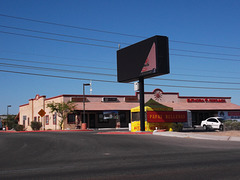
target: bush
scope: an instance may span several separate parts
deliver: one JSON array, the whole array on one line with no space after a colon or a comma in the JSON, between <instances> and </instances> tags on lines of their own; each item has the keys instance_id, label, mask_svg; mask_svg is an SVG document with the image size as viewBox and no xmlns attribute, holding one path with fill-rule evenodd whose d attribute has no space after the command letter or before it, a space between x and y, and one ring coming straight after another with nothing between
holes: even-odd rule
<instances>
[{"instance_id":1,"label":"bush","mask_svg":"<svg viewBox=\"0 0 240 180\"><path fill-rule=\"evenodd\" d=\"M14 126L14 129L17 131L25 131L25 129L23 125L20 125L18 124Z\"/></svg>"},{"instance_id":2,"label":"bush","mask_svg":"<svg viewBox=\"0 0 240 180\"><path fill-rule=\"evenodd\" d=\"M170 127L174 130L173 131L181 132L183 128L183 124L181 123L172 123L172 127Z\"/></svg>"},{"instance_id":3,"label":"bush","mask_svg":"<svg viewBox=\"0 0 240 180\"><path fill-rule=\"evenodd\" d=\"M31 128L34 130L40 130L41 126L42 128L42 123L40 122L36 122L32 121L31 124Z\"/></svg>"},{"instance_id":4,"label":"bush","mask_svg":"<svg viewBox=\"0 0 240 180\"><path fill-rule=\"evenodd\" d=\"M224 122L224 126L225 130L240 130L240 122L232 120L228 120Z\"/></svg>"}]
</instances>

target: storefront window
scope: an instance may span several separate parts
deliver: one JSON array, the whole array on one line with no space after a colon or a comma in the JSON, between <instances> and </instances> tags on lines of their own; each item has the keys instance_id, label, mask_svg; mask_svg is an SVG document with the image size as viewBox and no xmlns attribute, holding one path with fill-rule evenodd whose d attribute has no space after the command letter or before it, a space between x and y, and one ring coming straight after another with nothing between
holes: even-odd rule
<instances>
[{"instance_id":1,"label":"storefront window","mask_svg":"<svg viewBox=\"0 0 240 180\"><path fill-rule=\"evenodd\" d=\"M103 114L99 114L98 117L98 123L109 123L109 119L104 118L104 115Z\"/></svg>"},{"instance_id":2,"label":"storefront window","mask_svg":"<svg viewBox=\"0 0 240 180\"><path fill-rule=\"evenodd\" d=\"M75 124L75 114L68 114L67 123L70 124Z\"/></svg>"}]
</instances>

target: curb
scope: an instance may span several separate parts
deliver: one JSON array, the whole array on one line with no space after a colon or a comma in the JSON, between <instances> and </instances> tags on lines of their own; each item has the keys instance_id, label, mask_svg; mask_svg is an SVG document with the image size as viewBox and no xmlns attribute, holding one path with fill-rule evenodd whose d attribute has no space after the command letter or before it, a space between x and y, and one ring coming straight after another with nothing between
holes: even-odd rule
<instances>
[{"instance_id":1,"label":"curb","mask_svg":"<svg viewBox=\"0 0 240 180\"><path fill-rule=\"evenodd\" d=\"M228 141L236 141L240 142L240 137L232 136L221 136L209 135L205 135L189 133L170 132L164 132L154 131L153 134L154 135L166 136L171 137L188 138L198 139L211 140Z\"/></svg>"},{"instance_id":2,"label":"curb","mask_svg":"<svg viewBox=\"0 0 240 180\"><path fill-rule=\"evenodd\" d=\"M116 132L112 131L114 132L99 132L96 134L108 134L123 135L151 135L154 133L150 132L118 132L114 131Z\"/></svg>"},{"instance_id":3,"label":"curb","mask_svg":"<svg viewBox=\"0 0 240 180\"><path fill-rule=\"evenodd\" d=\"M22 133L37 132L82 132L95 131L93 130L87 129L83 130L79 129L80 130L44 130L30 131L10 131L12 130L6 131L0 131L0 133Z\"/></svg>"}]
</instances>

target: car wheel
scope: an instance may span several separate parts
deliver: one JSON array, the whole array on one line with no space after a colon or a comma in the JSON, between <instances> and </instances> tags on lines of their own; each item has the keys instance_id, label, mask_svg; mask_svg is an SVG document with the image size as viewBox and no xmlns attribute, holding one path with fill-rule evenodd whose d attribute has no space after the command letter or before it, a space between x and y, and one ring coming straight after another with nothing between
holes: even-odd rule
<instances>
[{"instance_id":1,"label":"car wheel","mask_svg":"<svg viewBox=\"0 0 240 180\"><path fill-rule=\"evenodd\" d=\"M220 131L223 131L223 127L222 124L219 128Z\"/></svg>"},{"instance_id":2,"label":"car wheel","mask_svg":"<svg viewBox=\"0 0 240 180\"><path fill-rule=\"evenodd\" d=\"M206 132L208 129L206 125L204 125L203 128Z\"/></svg>"}]
</instances>

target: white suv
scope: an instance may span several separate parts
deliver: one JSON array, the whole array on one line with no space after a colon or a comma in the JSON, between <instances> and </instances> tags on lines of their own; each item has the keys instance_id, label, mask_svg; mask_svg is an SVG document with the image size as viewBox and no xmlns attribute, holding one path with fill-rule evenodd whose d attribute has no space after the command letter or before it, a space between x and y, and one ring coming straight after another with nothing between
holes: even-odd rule
<instances>
[{"instance_id":1,"label":"white suv","mask_svg":"<svg viewBox=\"0 0 240 180\"><path fill-rule=\"evenodd\" d=\"M218 130L223 131L223 118L219 117L209 117L211 118L207 118L207 119L202 121L201 123L201 127L205 128L204 129L204 130L213 129L220 129Z\"/></svg>"}]
</instances>

